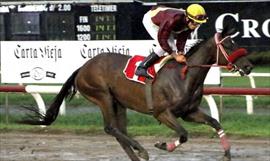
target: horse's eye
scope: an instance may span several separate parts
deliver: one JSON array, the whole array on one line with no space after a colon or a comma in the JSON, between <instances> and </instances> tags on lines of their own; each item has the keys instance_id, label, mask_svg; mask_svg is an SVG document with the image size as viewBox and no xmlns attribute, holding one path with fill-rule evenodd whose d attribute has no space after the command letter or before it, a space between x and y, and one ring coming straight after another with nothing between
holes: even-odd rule
<instances>
[{"instance_id":1,"label":"horse's eye","mask_svg":"<svg viewBox=\"0 0 270 161\"><path fill-rule=\"evenodd\" d=\"M232 47L234 45L230 42L227 42L223 44L224 48L228 48L227 49Z\"/></svg>"}]
</instances>

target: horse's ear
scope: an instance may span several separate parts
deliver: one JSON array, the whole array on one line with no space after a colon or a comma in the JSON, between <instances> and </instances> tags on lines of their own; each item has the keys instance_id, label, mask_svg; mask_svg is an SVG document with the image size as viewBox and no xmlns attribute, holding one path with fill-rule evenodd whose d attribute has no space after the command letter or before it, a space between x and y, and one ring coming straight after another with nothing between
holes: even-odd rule
<instances>
[{"instance_id":1,"label":"horse's ear","mask_svg":"<svg viewBox=\"0 0 270 161\"><path fill-rule=\"evenodd\" d=\"M237 32L237 29L235 28L229 28L227 25L225 28L224 26L224 30L223 28L221 35L222 33L222 37L224 37L232 35Z\"/></svg>"}]
</instances>

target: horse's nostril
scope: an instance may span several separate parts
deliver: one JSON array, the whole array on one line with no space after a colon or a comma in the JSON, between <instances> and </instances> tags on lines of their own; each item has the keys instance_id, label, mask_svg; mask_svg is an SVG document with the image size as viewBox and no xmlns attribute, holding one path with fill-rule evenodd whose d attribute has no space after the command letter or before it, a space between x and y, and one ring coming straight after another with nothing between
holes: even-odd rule
<instances>
[{"instance_id":1,"label":"horse's nostril","mask_svg":"<svg viewBox=\"0 0 270 161\"><path fill-rule=\"evenodd\" d=\"M251 66L245 66L245 69L244 67L245 74L250 74L252 69L254 68Z\"/></svg>"},{"instance_id":2,"label":"horse's nostril","mask_svg":"<svg viewBox=\"0 0 270 161\"><path fill-rule=\"evenodd\" d=\"M246 69L250 71L254 68L251 66L247 66Z\"/></svg>"}]
</instances>

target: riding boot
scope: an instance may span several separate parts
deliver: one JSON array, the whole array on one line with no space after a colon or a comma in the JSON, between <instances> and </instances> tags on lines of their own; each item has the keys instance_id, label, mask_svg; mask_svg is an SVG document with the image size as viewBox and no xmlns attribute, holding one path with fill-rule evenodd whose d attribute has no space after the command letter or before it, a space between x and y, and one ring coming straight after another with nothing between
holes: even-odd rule
<instances>
[{"instance_id":1,"label":"riding boot","mask_svg":"<svg viewBox=\"0 0 270 161\"><path fill-rule=\"evenodd\" d=\"M141 62L137 68L136 73L135 71L135 75L142 76L143 76L149 79L153 79L152 78L147 72L148 67L149 67L159 59L160 57L153 52L148 56Z\"/></svg>"}]
</instances>

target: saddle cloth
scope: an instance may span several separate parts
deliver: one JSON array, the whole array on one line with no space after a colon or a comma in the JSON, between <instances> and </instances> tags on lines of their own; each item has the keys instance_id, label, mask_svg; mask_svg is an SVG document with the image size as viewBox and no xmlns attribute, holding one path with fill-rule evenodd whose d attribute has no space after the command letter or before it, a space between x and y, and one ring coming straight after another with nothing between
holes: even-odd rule
<instances>
[{"instance_id":1,"label":"saddle cloth","mask_svg":"<svg viewBox=\"0 0 270 161\"><path fill-rule=\"evenodd\" d=\"M145 82L146 78L143 76L139 76L135 75L135 72L140 63L144 60L145 57L140 55L136 55L128 59L128 60L126 65L123 71L123 72L127 79L143 84L145 84ZM165 65L167 61L173 58L173 57L169 55L165 57L161 57L159 61L158 61L153 65L149 67L147 71L150 76L154 79L155 79L156 75L157 72Z\"/></svg>"}]
</instances>

